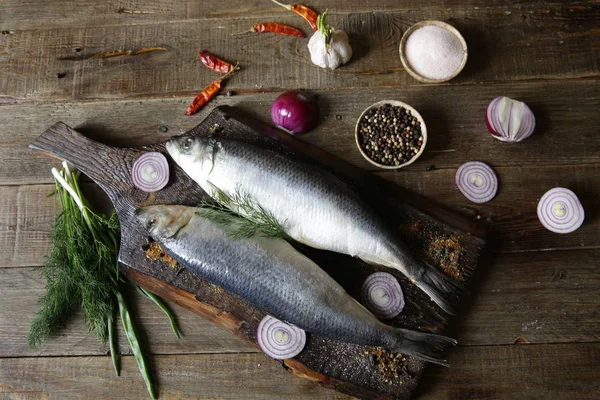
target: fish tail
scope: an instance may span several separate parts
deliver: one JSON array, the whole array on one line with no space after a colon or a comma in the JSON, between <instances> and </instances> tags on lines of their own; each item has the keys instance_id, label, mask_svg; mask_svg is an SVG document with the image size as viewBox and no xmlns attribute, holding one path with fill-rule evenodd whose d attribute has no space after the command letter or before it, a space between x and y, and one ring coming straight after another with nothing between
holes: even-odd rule
<instances>
[{"instance_id":1,"label":"fish tail","mask_svg":"<svg viewBox=\"0 0 600 400\"><path fill-rule=\"evenodd\" d=\"M462 290L458 283L452 278L446 275L436 268L426 264L424 271L420 279L416 283L418 287L422 290L437 304L448 314L454 314L454 310L449 298L456 298Z\"/></svg>"},{"instance_id":2,"label":"fish tail","mask_svg":"<svg viewBox=\"0 0 600 400\"><path fill-rule=\"evenodd\" d=\"M444 366L449 367L447 360L442 357L442 353L449 347L457 345L457 340L444 336L433 334L419 332L398 328L394 330L397 336L398 343L392 350L421 359L426 361Z\"/></svg>"}]
</instances>

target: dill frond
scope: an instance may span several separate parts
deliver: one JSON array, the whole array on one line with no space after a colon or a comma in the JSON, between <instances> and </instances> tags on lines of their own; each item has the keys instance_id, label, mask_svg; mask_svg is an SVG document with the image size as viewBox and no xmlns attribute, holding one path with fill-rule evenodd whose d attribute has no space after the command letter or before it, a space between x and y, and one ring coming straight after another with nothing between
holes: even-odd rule
<instances>
[{"instance_id":1,"label":"dill frond","mask_svg":"<svg viewBox=\"0 0 600 400\"><path fill-rule=\"evenodd\" d=\"M240 190L231 195L219 189L215 189L214 202L202 202L197 213L224 228L229 236L234 239L248 238L257 235L268 237L277 237L287 239L289 238L282 224L274 217L272 213L252 200L250 196L246 194L242 194Z\"/></svg>"},{"instance_id":2,"label":"dill frond","mask_svg":"<svg viewBox=\"0 0 600 400\"><path fill-rule=\"evenodd\" d=\"M53 225L52 246L46 259L42 274L46 280L46 293L39 299L39 309L30 327L28 341L30 347L35 347L58 331L70 315L77 309L82 309L86 325L90 332L103 342L110 338L111 357L117 374L119 374L113 319L117 309L119 309L125 332L151 397L155 398L152 382L133 322L123 296L126 281L119 273L118 257L119 249L119 221L115 212L108 217L92 212L81 192L78 182L79 172L71 172L65 161L61 171L53 169L56 186L52 194L56 195L55 213ZM160 308L166 313L173 325L174 320L170 311L164 305ZM158 298L152 298L159 306L162 304Z\"/></svg>"}]
</instances>

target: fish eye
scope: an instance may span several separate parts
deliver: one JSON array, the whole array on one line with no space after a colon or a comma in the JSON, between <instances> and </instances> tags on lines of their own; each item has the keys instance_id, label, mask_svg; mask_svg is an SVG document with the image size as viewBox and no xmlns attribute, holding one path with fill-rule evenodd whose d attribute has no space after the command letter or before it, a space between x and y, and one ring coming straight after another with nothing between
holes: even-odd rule
<instances>
[{"instance_id":1,"label":"fish eye","mask_svg":"<svg viewBox=\"0 0 600 400\"><path fill-rule=\"evenodd\" d=\"M182 145L183 149L188 150L190 149L194 141L194 139L189 137L187 138L186 138Z\"/></svg>"},{"instance_id":2,"label":"fish eye","mask_svg":"<svg viewBox=\"0 0 600 400\"><path fill-rule=\"evenodd\" d=\"M157 218L155 217L149 218L146 224L146 227L149 229L153 227L157 222Z\"/></svg>"}]
</instances>

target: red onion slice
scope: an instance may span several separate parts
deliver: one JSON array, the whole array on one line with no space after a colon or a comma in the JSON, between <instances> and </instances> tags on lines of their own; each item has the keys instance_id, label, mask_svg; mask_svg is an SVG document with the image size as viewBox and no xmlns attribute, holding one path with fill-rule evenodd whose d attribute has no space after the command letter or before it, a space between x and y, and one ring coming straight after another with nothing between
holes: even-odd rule
<instances>
[{"instance_id":1,"label":"red onion slice","mask_svg":"<svg viewBox=\"0 0 600 400\"><path fill-rule=\"evenodd\" d=\"M167 185L169 178L169 168L167 160L164 155L158 152L150 152L142 154L133 164L131 175L133 183L137 188L146 192L155 192L162 189Z\"/></svg>"},{"instance_id":2,"label":"red onion slice","mask_svg":"<svg viewBox=\"0 0 600 400\"><path fill-rule=\"evenodd\" d=\"M381 319L390 319L399 315L405 306L405 302L402 290L398 282L394 276L385 272L378 272L369 275L363 284L361 294L364 305L370 311L377 317Z\"/></svg>"},{"instance_id":3,"label":"red onion slice","mask_svg":"<svg viewBox=\"0 0 600 400\"><path fill-rule=\"evenodd\" d=\"M269 357L279 360L289 359L295 357L302 351L306 344L306 335L305 331L292 325L283 322L271 316L266 315L259 324L257 332L257 340L260 347Z\"/></svg>"},{"instance_id":4,"label":"red onion slice","mask_svg":"<svg viewBox=\"0 0 600 400\"><path fill-rule=\"evenodd\" d=\"M518 142L523 140L531 135L535 128L535 117L532 111L525 103L502 96L496 98L489 104L486 114L486 126L490 132L496 139L507 142Z\"/></svg>"},{"instance_id":5,"label":"red onion slice","mask_svg":"<svg viewBox=\"0 0 600 400\"><path fill-rule=\"evenodd\" d=\"M464 163L457 171L455 177L455 182L457 187L466 198L475 203L484 203L491 200L497 194L498 182L497 176L491 168L483 162L475 161Z\"/></svg>"},{"instance_id":6,"label":"red onion slice","mask_svg":"<svg viewBox=\"0 0 600 400\"><path fill-rule=\"evenodd\" d=\"M571 190L564 188L558 187L550 190L543 195L538 204L537 211L538 217L543 226L550 231L563 234L570 233L578 229L582 225L585 218L585 212L577 196Z\"/></svg>"}]
</instances>

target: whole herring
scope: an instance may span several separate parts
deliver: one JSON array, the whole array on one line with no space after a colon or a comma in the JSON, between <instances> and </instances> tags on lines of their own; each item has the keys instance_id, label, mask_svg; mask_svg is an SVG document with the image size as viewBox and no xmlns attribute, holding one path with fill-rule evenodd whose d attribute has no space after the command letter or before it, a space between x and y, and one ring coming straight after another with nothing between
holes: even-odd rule
<instances>
[{"instance_id":1,"label":"whole herring","mask_svg":"<svg viewBox=\"0 0 600 400\"><path fill-rule=\"evenodd\" d=\"M228 231L202 216L202 210L194 207L178 206L152 206L139 209L136 213L139 221L169 254L195 273L272 315L305 330L331 339L364 345L378 346L443 365L448 365L446 361L440 358L440 352L449 346L457 344L455 340L447 337L391 327L382 323L355 300L335 281L314 262L297 251L283 239L257 236L235 240L228 235Z\"/></svg>"},{"instance_id":2,"label":"whole herring","mask_svg":"<svg viewBox=\"0 0 600 400\"><path fill-rule=\"evenodd\" d=\"M318 17L317 22L318 29L309 40L308 47L311 57L311 61L316 65L320 67L334 69L343 64L347 63L352 56L352 49L350 45L348 36L344 31L336 30L325 22L326 15L327 11Z\"/></svg>"},{"instance_id":3,"label":"whole herring","mask_svg":"<svg viewBox=\"0 0 600 400\"><path fill-rule=\"evenodd\" d=\"M367 262L397 269L410 279L446 312L451 313L452 309L449 300L460 290L455 281L440 271L414 258L405 244L394 235L385 224L348 186L326 171L279 154L247 143L220 138L202 138L185 136L171 139L166 145L167 150L176 163L212 197L217 197L220 191L232 196L237 195L249 197L254 203L271 213L289 236L302 243L312 247L355 256Z\"/></svg>"}]
</instances>

